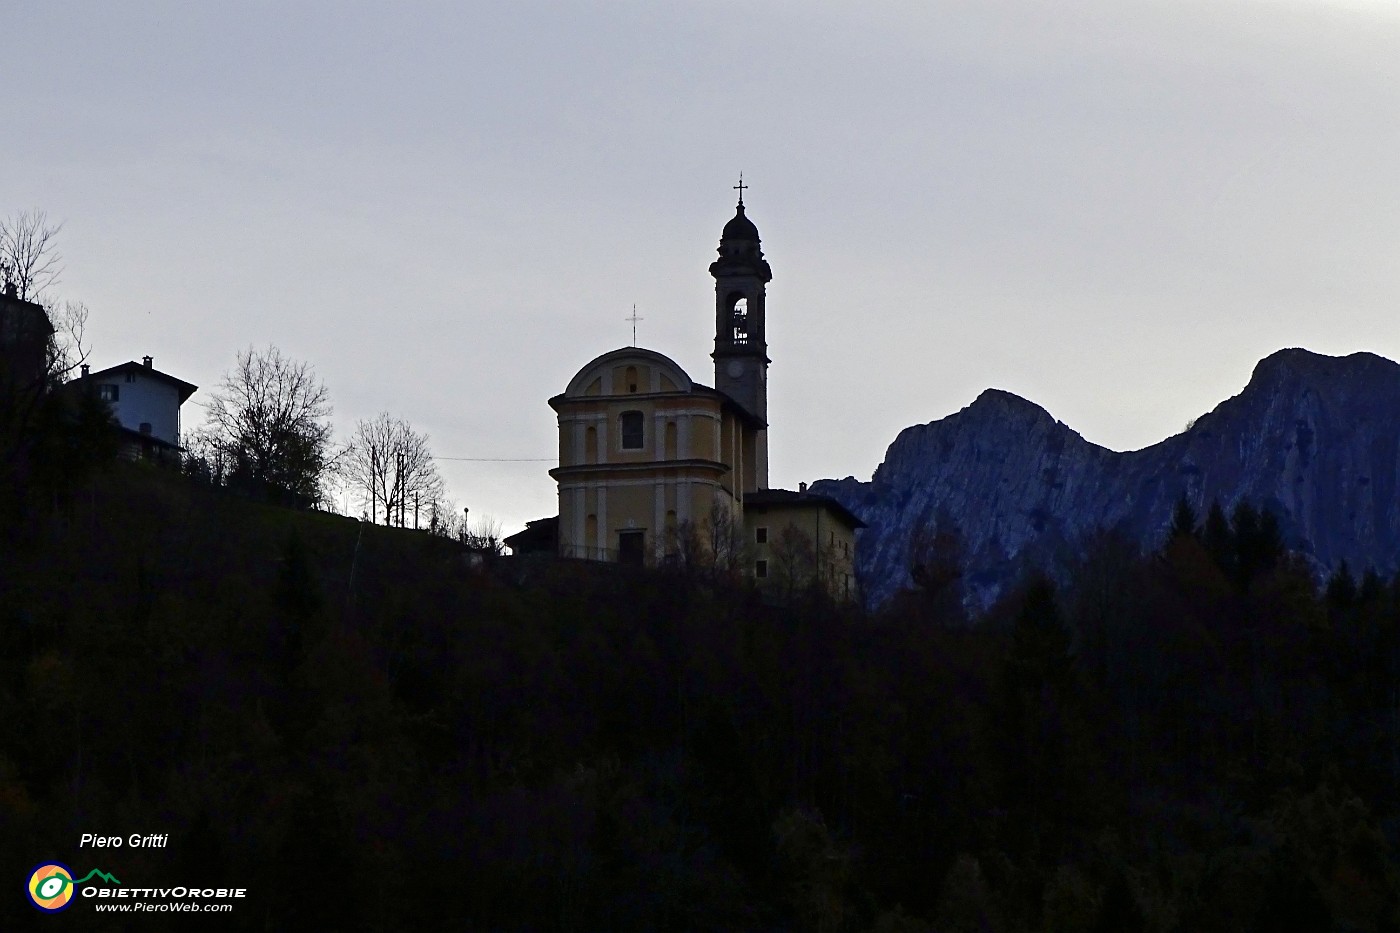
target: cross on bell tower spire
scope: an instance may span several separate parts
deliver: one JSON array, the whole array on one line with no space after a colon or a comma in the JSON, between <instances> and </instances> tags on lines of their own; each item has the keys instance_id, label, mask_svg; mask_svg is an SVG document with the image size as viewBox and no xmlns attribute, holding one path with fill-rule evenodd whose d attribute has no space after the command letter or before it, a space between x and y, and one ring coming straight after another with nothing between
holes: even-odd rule
<instances>
[{"instance_id":1,"label":"cross on bell tower spire","mask_svg":"<svg viewBox=\"0 0 1400 933\"><path fill-rule=\"evenodd\" d=\"M743 181L742 170L739 174L739 180L738 184L732 187L739 191L738 204L739 208L743 206L743 192L748 186L745 185Z\"/></svg>"}]
</instances>

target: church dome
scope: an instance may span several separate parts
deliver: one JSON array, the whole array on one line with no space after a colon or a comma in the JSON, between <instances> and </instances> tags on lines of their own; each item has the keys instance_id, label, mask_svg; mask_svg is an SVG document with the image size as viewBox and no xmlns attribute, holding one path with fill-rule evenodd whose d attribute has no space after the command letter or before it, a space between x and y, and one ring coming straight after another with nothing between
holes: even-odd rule
<instances>
[{"instance_id":1,"label":"church dome","mask_svg":"<svg viewBox=\"0 0 1400 933\"><path fill-rule=\"evenodd\" d=\"M759 243L760 239L756 226L746 217L743 203L739 202L736 215L724 226L721 237L721 243L732 240L747 240Z\"/></svg>"},{"instance_id":2,"label":"church dome","mask_svg":"<svg viewBox=\"0 0 1400 933\"><path fill-rule=\"evenodd\" d=\"M757 228L746 216L743 202L739 201L735 216L724 226L718 246L719 258L709 267L712 276L737 275L758 275L764 283L771 280L771 269L764 258Z\"/></svg>"}]
</instances>

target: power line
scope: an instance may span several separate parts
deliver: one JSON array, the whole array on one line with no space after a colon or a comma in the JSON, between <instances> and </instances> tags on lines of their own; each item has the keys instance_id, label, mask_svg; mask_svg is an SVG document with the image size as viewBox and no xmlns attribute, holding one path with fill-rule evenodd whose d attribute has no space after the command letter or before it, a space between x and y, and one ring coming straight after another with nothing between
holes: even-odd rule
<instances>
[{"instance_id":1,"label":"power line","mask_svg":"<svg viewBox=\"0 0 1400 933\"><path fill-rule=\"evenodd\" d=\"M482 458L460 457L433 457L437 460L448 461L479 462L552 462L557 458Z\"/></svg>"}]
</instances>

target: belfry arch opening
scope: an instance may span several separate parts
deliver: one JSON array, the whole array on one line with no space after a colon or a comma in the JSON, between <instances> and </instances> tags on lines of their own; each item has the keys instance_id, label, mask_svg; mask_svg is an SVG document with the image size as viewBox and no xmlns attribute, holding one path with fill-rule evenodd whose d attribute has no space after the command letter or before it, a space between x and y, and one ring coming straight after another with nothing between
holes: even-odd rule
<instances>
[{"instance_id":1,"label":"belfry arch opening","mask_svg":"<svg viewBox=\"0 0 1400 933\"><path fill-rule=\"evenodd\" d=\"M729 308L730 337L732 345L743 346L748 344L750 336L749 323L749 302L746 296L737 293L731 295L728 302Z\"/></svg>"}]
</instances>

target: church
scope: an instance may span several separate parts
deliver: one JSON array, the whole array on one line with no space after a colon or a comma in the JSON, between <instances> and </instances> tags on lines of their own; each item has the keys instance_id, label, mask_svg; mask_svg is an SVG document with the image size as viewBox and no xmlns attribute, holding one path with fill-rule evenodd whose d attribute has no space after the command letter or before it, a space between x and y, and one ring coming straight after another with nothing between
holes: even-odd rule
<instances>
[{"instance_id":1,"label":"church","mask_svg":"<svg viewBox=\"0 0 1400 933\"><path fill-rule=\"evenodd\" d=\"M715 289L714 387L698 383L674 361L658 351L633 346L612 350L586 363L550 403L558 418L559 463L549 474L558 482L559 516L530 523L526 530L505 540L515 552L550 548L563 558L642 564L704 559L741 571L761 587L803 587L817 582L838 598L856 598L853 564L856 531L863 523L836 501L807 491L772 489L768 483L768 366L766 287L772 277L756 225L746 216L742 186L735 216L722 228L717 257L709 266Z\"/></svg>"}]
</instances>

